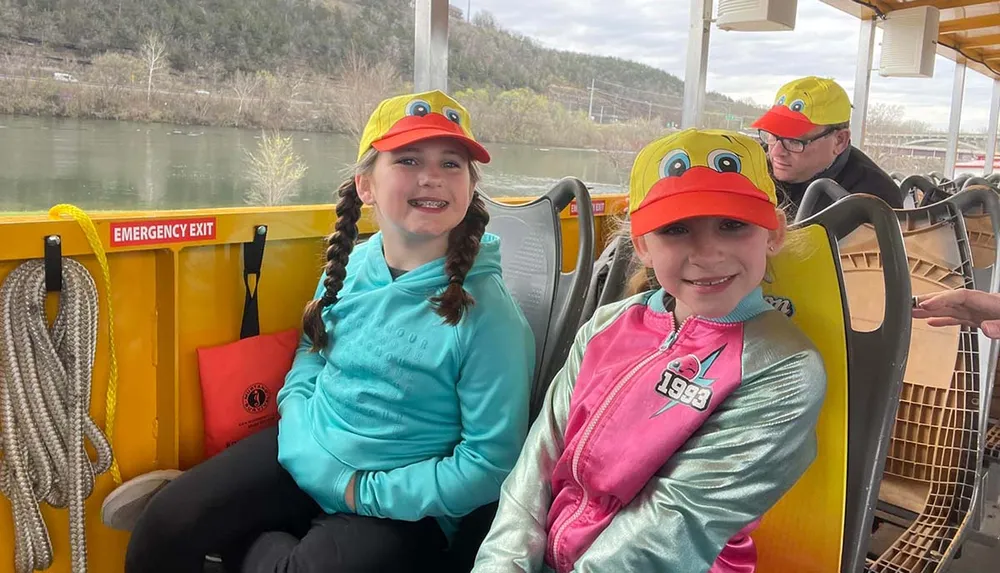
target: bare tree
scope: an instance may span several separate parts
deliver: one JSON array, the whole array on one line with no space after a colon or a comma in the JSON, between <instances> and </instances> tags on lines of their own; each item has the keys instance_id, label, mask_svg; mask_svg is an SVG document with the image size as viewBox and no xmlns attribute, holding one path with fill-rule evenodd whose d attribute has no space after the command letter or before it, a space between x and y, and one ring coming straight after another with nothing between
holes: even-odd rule
<instances>
[{"instance_id":1,"label":"bare tree","mask_svg":"<svg viewBox=\"0 0 1000 573\"><path fill-rule=\"evenodd\" d=\"M224 78L225 72L225 68L223 64L217 60L207 61L204 65L205 75L211 80L211 86L215 89L218 85L220 80Z\"/></svg>"},{"instance_id":2,"label":"bare tree","mask_svg":"<svg viewBox=\"0 0 1000 573\"><path fill-rule=\"evenodd\" d=\"M299 183L307 170L307 166L294 151L291 137L282 137L279 132L268 133L262 131L256 154L246 151L248 167L248 175L251 181L251 188L246 197L248 204L272 206L284 203L299 193Z\"/></svg>"},{"instance_id":3,"label":"bare tree","mask_svg":"<svg viewBox=\"0 0 1000 573\"><path fill-rule=\"evenodd\" d=\"M94 58L87 77L90 83L96 84L96 98L94 102L95 107L100 117L119 119L127 106L127 102L134 100L128 90L137 75L141 77L144 71L144 64L132 56L111 52L107 52Z\"/></svg>"},{"instance_id":4,"label":"bare tree","mask_svg":"<svg viewBox=\"0 0 1000 573\"><path fill-rule=\"evenodd\" d=\"M905 174L920 172L926 172L937 169L943 162L940 158L911 156L901 148L912 134L930 133L930 127L927 123L917 120L905 119L905 106L880 103L874 103L868 110L866 123L867 127L863 150L874 162L887 171L898 171Z\"/></svg>"},{"instance_id":5,"label":"bare tree","mask_svg":"<svg viewBox=\"0 0 1000 573\"><path fill-rule=\"evenodd\" d=\"M262 79L261 88L257 90L259 97L254 99L260 102L255 110L259 124L265 127L276 128L286 125L286 121L294 112L293 108L300 106L304 103L298 100L299 96L305 93L306 87L306 76L301 72L293 70L289 71L279 69L273 75L266 72L261 72Z\"/></svg>"},{"instance_id":6,"label":"bare tree","mask_svg":"<svg viewBox=\"0 0 1000 573\"><path fill-rule=\"evenodd\" d=\"M663 130L654 123L640 120L607 126L602 126L603 142L600 146L600 154L612 167L622 188L627 190L629 175L635 156L644 145Z\"/></svg>"},{"instance_id":7,"label":"bare tree","mask_svg":"<svg viewBox=\"0 0 1000 573\"><path fill-rule=\"evenodd\" d=\"M337 100L340 104L339 112L343 122L343 128L356 137L360 136L369 116L379 102L395 93L401 87L398 72L390 62L381 60L373 64L356 49L352 47L343 61L340 74L341 93Z\"/></svg>"},{"instance_id":8,"label":"bare tree","mask_svg":"<svg viewBox=\"0 0 1000 573\"><path fill-rule=\"evenodd\" d=\"M901 132L899 128L903 122L904 106L879 103L875 103L867 109L865 139L862 143L864 151L874 162L884 168L889 163L893 153L893 147L890 135Z\"/></svg>"},{"instance_id":9,"label":"bare tree","mask_svg":"<svg viewBox=\"0 0 1000 573\"><path fill-rule=\"evenodd\" d=\"M236 122L237 128L242 117L245 104L251 99L256 91L263 82L263 78L262 74L246 73L238 69L232 78L232 89L236 94L238 101L238 108Z\"/></svg>"},{"instance_id":10,"label":"bare tree","mask_svg":"<svg viewBox=\"0 0 1000 573\"><path fill-rule=\"evenodd\" d=\"M472 24L475 26L492 30L499 30L499 25L493 14L485 10L481 10L472 17Z\"/></svg>"},{"instance_id":11,"label":"bare tree","mask_svg":"<svg viewBox=\"0 0 1000 573\"><path fill-rule=\"evenodd\" d=\"M154 76L165 67L166 45L156 32L150 32L147 36L145 41L140 51L141 57L148 72L147 81L147 106L150 101Z\"/></svg>"},{"instance_id":12,"label":"bare tree","mask_svg":"<svg viewBox=\"0 0 1000 573\"><path fill-rule=\"evenodd\" d=\"M300 96L305 98L306 100L311 99L307 87L309 76L307 73L299 69L280 67L274 71L274 81L268 86L272 92L271 97L279 97L291 103L297 101Z\"/></svg>"}]
</instances>

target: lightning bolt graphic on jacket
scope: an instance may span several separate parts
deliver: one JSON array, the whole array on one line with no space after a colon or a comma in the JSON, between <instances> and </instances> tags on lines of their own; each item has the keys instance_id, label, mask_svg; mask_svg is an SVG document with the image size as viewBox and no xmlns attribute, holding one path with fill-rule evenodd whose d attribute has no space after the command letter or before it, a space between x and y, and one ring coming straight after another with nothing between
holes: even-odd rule
<instances>
[{"instance_id":1,"label":"lightning bolt graphic on jacket","mask_svg":"<svg viewBox=\"0 0 1000 573\"><path fill-rule=\"evenodd\" d=\"M713 378L705 378L709 370L725 348L725 344L723 346L709 354L705 359L700 361L700 367L698 375L689 382L704 386L710 386L717 380ZM658 416L675 406L679 402L671 400L650 418Z\"/></svg>"}]
</instances>

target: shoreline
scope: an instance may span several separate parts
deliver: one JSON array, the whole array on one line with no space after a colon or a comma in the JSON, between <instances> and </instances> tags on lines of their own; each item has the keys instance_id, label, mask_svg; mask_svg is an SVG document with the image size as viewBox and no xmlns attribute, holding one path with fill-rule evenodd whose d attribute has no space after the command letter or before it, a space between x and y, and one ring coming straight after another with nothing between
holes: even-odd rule
<instances>
[{"instance_id":1,"label":"shoreline","mask_svg":"<svg viewBox=\"0 0 1000 573\"><path fill-rule=\"evenodd\" d=\"M405 84L386 86L376 94L360 86L349 86L324 78L311 77L309 82L263 74L252 90L234 81L207 86L169 79L148 92L135 82L73 76L71 82L47 77L0 75L0 115L48 118L108 120L190 127L222 127L357 135L362 131L369 110L385 97L408 91ZM572 111L545 95L523 89L509 90L470 89L456 92L452 95L465 106L474 119L474 130L479 140L491 144L528 145L546 148L614 153L638 150L643 142L650 141L670 129L655 120L597 124L582 111Z\"/></svg>"},{"instance_id":2,"label":"shoreline","mask_svg":"<svg viewBox=\"0 0 1000 573\"><path fill-rule=\"evenodd\" d=\"M0 130L11 128L4 121L8 119L47 119L63 121L104 121L133 124L140 126L156 125L166 127L206 127L216 129L250 130L267 129L248 126L178 123L163 121L146 121L135 119L124 119L118 120L99 117L43 115L34 115L10 113L0 113ZM629 151L576 146L552 145L503 140L491 140L479 138L479 142L487 146L494 146L498 147L515 146L529 147L538 152L559 151L598 153L622 153L633 154L637 151ZM334 131L299 129L279 129L283 135L301 134L305 135L312 134L345 136L349 137L353 134L342 131Z\"/></svg>"}]
</instances>

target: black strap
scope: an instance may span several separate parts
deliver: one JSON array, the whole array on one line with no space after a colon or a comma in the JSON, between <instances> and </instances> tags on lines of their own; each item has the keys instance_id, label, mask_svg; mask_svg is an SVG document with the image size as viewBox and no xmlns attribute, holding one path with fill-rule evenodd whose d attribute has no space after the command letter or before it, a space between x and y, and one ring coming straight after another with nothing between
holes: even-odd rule
<instances>
[{"instance_id":1,"label":"black strap","mask_svg":"<svg viewBox=\"0 0 1000 573\"><path fill-rule=\"evenodd\" d=\"M45 284L47 292L61 292L62 288L62 266L61 237L58 235L51 235L44 238L44 256Z\"/></svg>"},{"instance_id":2,"label":"black strap","mask_svg":"<svg viewBox=\"0 0 1000 573\"><path fill-rule=\"evenodd\" d=\"M267 231L267 226L254 226L254 237L252 242L243 243L243 276L246 293L240 335L241 339L260 335L257 294L261 277L261 270ZM254 288L252 290L249 279L251 275L255 276Z\"/></svg>"}]
</instances>

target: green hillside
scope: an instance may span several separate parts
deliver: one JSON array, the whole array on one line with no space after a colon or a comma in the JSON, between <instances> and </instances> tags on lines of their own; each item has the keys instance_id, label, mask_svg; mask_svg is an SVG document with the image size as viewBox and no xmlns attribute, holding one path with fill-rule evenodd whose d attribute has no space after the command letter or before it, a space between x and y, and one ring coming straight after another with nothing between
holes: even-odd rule
<instances>
[{"instance_id":1,"label":"green hillside","mask_svg":"<svg viewBox=\"0 0 1000 573\"><path fill-rule=\"evenodd\" d=\"M7 40L70 51L85 59L107 51L136 53L149 31L156 31L165 38L171 69L180 72L223 68L224 72L288 69L305 69L322 74L336 74L346 56L354 49L373 62L390 61L404 78L412 77L413 31L413 9L410 0L10 0L0 0L0 36ZM530 89L543 94L553 86L588 87L593 79L647 92L647 99L657 100L657 92L675 106L684 89L681 79L657 68L626 60L548 49L527 37L502 29L488 13L478 13L471 23L465 22L460 10L454 7L451 27L450 80L456 88ZM725 103L728 111L735 111L732 100L713 93L709 102Z\"/></svg>"}]
</instances>

